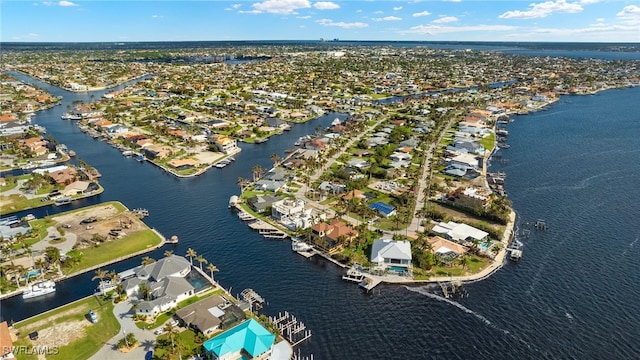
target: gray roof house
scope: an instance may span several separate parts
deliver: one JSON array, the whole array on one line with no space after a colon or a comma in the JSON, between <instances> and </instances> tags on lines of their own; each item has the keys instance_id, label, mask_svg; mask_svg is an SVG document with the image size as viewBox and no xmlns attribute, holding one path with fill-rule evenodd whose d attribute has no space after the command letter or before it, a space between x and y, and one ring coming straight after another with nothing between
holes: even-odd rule
<instances>
[{"instance_id":1,"label":"gray roof house","mask_svg":"<svg viewBox=\"0 0 640 360\"><path fill-rule=\"evenodd\" d=\"M282 198L277 196L271 195L257 195L247 200L248 205L256 212L264 212L270 206L274 203L282 199Z\"/></svg>"},{"instance_id":2,"label":"gray roof house","mask_svg":"<svg viewBox=\"0 0 640 360\"><path fill-rule=\"evenodd\" d=\"M128 279L123 282L124 289L129 296L139 292L141 283L145 283L150 291L149 300L141 301L138 306L137 313L145 315L155 316L176 306L181 301L195 294L195 289L185 278L191 270L191 264L183 256L172 255L145 266L141 266L133 269L134 277Z\"/></svg>"},{"instance_id":3,"label":"gray roof house","mask_svg":"<svg viewBox=\"0 0 640 360\"><path fill-rule=\"evenodd\" d=\"M223 318L225 316L225 312L222 308L228 304L229 301L218 295L213 295L176 311L176 316L185 324L198 330L204 334L209 335L219 328Z\"/></svg>"}]
</instances>

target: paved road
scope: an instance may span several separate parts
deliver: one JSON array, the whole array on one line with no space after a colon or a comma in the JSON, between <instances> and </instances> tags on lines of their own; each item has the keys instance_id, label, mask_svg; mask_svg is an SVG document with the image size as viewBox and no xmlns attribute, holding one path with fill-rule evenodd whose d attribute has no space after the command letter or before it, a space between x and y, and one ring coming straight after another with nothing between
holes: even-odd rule
<instances>
[{"instance_id":1,"label":"paved road","mask_svg":"<svg viewBox=\"0 0 640 360\"><path fill-rule=\"evenodd\" d=\"M93 356L89 359L98 360L143 359L147 351L151 350L155 347L156 335L154 335L152 330L143 330L138 328L135 324L130 310L132 305L130 300L116 304L114 308L114 314L120 323L121 327L121 331L117 335L112 338ZM117 344L124 336L124 332L134 334L140 345L135 349L128 353L123 353L117 350Z\"/></svg>"}]
</instances>

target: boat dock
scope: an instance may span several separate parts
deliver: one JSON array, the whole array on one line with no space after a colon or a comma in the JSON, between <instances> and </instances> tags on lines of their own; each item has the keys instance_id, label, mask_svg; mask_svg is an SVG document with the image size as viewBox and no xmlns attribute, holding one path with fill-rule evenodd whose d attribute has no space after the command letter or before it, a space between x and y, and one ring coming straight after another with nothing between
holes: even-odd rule
<instances>
[{"instance_id":1,"label":"boat dock","mask_svg":"<svg viewBox=\"0 0 640 360\"><path fill-rule=\"evenodd\" d=\"M383 281L382 280L376 277L371 277L365 276L365 277L360 283L359 281L359 286L361 287L368 292L370 291Z\"/></svg>"},{"instance_id":2,"label":"boat dock","mask_svg":"<svg viewBox=\"0 0 640 360\"><path fill-rule=\"evenodd\" d=\"M278 329L280 333L293 347L310 338L312 334L310 330L308 330L303 322L297 320L295 316L294 316L286 311L283 313L279 313L277 317L269 317L269 321Z\"/></svg>"},{"instance_id":3,"label":"boat dock","mask_svg":"<svg viewBox=\"0 0 640 360\"><path fill-rule=\"evenodd\" d=\"M273 226L261 220L256 220L248 224L250 228L257 231L267 239L284 239L288 237L288 234L287 234Z\"/></svg>"},{"instance_id":4,"label":"boat dock","mask_svg":"<svg viewBox=\"0 0 640 360\"><path fill-rule=\"evenodd\" d=\"M517 261L521 259L523 252L522 250L518 249L512 249L510 255L510 259L514 261Z\"/></svg>"}]
</instances>

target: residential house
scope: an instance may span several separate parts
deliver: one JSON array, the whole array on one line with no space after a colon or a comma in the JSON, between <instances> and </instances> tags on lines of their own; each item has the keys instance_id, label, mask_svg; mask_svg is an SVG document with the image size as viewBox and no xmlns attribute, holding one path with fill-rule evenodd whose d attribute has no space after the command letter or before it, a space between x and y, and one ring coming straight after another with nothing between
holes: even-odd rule
<instances>
[{"instance_id":1,"label":"residential house","mask_svg":"<svg viewBox=\"0 0 640 360\"><path fill-rule=\"evenodd\" d=\"M397 272L402 272L411 271L412 265L411 244L407 241L395 241L391 239L378 239L374 241L372 248L370 260L374 265L377 270L391 270Z\"/></svg>"},{"instance_id":2,"label":"residential house","mask_svg":"<svg viewBox=\"0 0 640 360\"><path fill-rule=\"evenodd\" d=\"M488 235L488 233L484 231L462 223L457 223L450 221L447 223L441 222L433 227L432 231L441 234L446 238L462 244L475 241L484 241Z\"/></svg>"},{"instance_id":3,"label":"residential house","mask_svg":"<svg viewBox=\"0 0 640 360\"><path fill-rule=\"evenodd\" d=\"M483 190L472 188L464 188L464 189L460 187L446 194L443 198L443 200L453 205L476 210L484 208L489 202L488 194L483 194Z\"/></svg>"},{"instance_id":4,"label":"residential house","mask_svg":"<svg viewBox=\"0 0 640 360\"><path fill-rule=\"evenodd\" d=\"M176 316L187 326L195 329L207 336L218 330L226 315L225 309L226 309L233 305L226 299L219 295L214 295L201 300L193 304L187 306L176 311Z\"/></svg>"},{"instance_id":5,"label":"residential house","mask_svg":"<svg viewBox=\"0 0 640 360\"><path fill-rule=\"evenodd\" d=\"M311 232L314 244L321 249L328 252L333 252L340 249L344 244L349 242L358 237L359 232L342 221L335 220L329 224L323 222L315 224L311 227Z\"/></svg>"},{"instance_id":6,"label":"residential house","mask_svg":"<svg viewBox=\"0 0 640 360\"><path fill-rule=\"evenodd\" d=\"M267 210L275 202L282 200L280 197L272 195L257 195L252 197L247 200L247 204L256 212L261 213Z\"/></svg>"},{"instance_id":7,"label":"residential house","mask_svg":"<svg viewBox=\"0 0 640 360\"><path fill-rule=\"evenodd\" d=\"M304 212L305 206L305 201L298 199L285 199L272 203L272 211L271 216L278 220L286 216L290 216L300 214Z\"/></svg>"},{"instance_id":8,"label":"residential house","mask_svg":"<svg viewBox=\"0 0 640 360\"><path fill-rule=\"evenodd\" d=\"M173 168L177 170L183 170L187 169L194 168L200 165L201 164L197 161L193 159L174 159L167 162L168 166Z\"/></svg>"},{"instance_id":9,"label":"residential house","mask_svg":"<svg viewBox=\"0 0 640 360\"><path fill-rule=\"evenodd\" d=\"M171 255L151 264L133 269L134 277L128 279L123 282L123 286L126 293L130 296L137 293L139 297L140 284L145 283L150 293L149 299L140 302L138 308L137 313L154 317L160 313L168 310L176 306L181 301L194 295L195 289L185 278L191 270L191 264L183 257L175 255Z\"/></svg>"},{"instance_id":10,"label":"residential house","mask_svg":"<svg viewBox=\"0 0 640 360\"><path fill-rule=\"evenodd\" d=\"M443 238L439 236L435 236L428 240L431 245L433 253L442 258L447 259L451 259L456 258L465 254L468 250L468 248L452 241Z\"/></svg>"},{"instance_id":11,"label":"residential house","mask_svg":"<svg viewBox=\"0 0 640 360\"><path fill-rule=\"evenodd\" d=\"M10 360L17 359L13 353L14 349L13 342L18 340L13 330L9 328L7 321L0 322L0 359L5 360Z\"/></svg>"},{"instance_id":12,"label":"residential house","mask_svg":"<svg viewBox=\"0 0 640 360\"><path fill-rule=\"evenodd\" d=\"M240 151L240 148L237 147L237 141L233 138L225 135L219 134L213 134L210 139L210 143L211 142L222 152L226 154L234 154Z\"/></svg>"},{"instance_id":13,"label":"residential house","mask_svg":"<svg viewBox=\"0 0 640 360\"><path fill-rule=\"evenodd\" d=\"M142 147L141 151L145 157L152 160L164 158L172 154L172 149L169 147L151 143L146 145ZM140 140L141 142L146 140Z\"/></svg>"},{"instance_id":14,"label":"residential house","mask_svg":"<svg viewBox=\"0 0 640 360\"><path fill-rule=\"evenodd\" d=\"M210 339L203 344L209 358L220 360L232 360L249 358L256 360L264 360L269 359L275 342L275 335L270 332L254 319L250 319Z\"/></svg>"},{"instance_id":15,"label":"residential house","mask_svg":"<svg viewBox=\"0 0 640 360\"><path fill-rule=\"evenodd\" d=\"M386 218L397 214L396 209L392 206L381 201L378 202L376 202L369 205L369 208L378 211L378 213L382 216Z\"/></svg>"}]
</instances>

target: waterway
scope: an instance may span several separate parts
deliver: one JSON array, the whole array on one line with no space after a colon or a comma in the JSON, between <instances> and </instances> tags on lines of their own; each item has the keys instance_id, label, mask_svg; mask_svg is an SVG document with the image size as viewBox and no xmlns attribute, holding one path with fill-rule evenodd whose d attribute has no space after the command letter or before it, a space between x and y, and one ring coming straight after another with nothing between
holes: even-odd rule
<instances>
[{"instance_id":1,"label":"waterway","mask_svg":"<svg viewBox=\"0 0 640 360\"><path fill-rule=\"evenodd\" d=\"M640 158L639 88L607 91L595 96L564 96L546 111L517 117L508 125L510 149L500 150L507 164L491 163L491 170L507 172L506 190L517 212L519 229L531 229L530 224L538 218L546 219L550 229L523 237L524 257L518 264L508 263L489 279L464 286L470 296L452 300L439 297L435 287L378 286L372 294L364 294L357 286L340 280L341 270L320 259L307 260L291 252L289 242L267 241L247 228L227 208L228 197L239 192L237 177L249 178L254 164L269 168L271 153L283 154L299 136L313 132L318 125L325 126L335 118L334 114L294 127L291 131L257 146L244 144L236 162L222 169L214 169L199 177L180 180L149 164L122 157L118 151L80 132L73 122L60 119L66 104L38 114L34 121L100 171L105 192L88 202L119 200L130 208L146 207L151 213L144 221L167 236L177 234L181 243L158 250L149 255L158 259L167 248L183 255L191 247L221 269L216 278L234 294L250 286L270 303L263 311L271 315L287 309L314 331L311 339L300 345L301 352L319 359L514 359L597 359L608 358L631 359L639 357L640 320L640 240L639 208ZM19 296L0 302L1 318L16 321L90 294L97 284L91 273L61 282L54 296L26 303ZM79 98L90 102L89 95L71 93L37 82L38 86L63 97L64 104ZM119 271L140 264L138 257L107 268ZM30 211L38 216L55 208Z\"/></svg>"}]
</instances>

